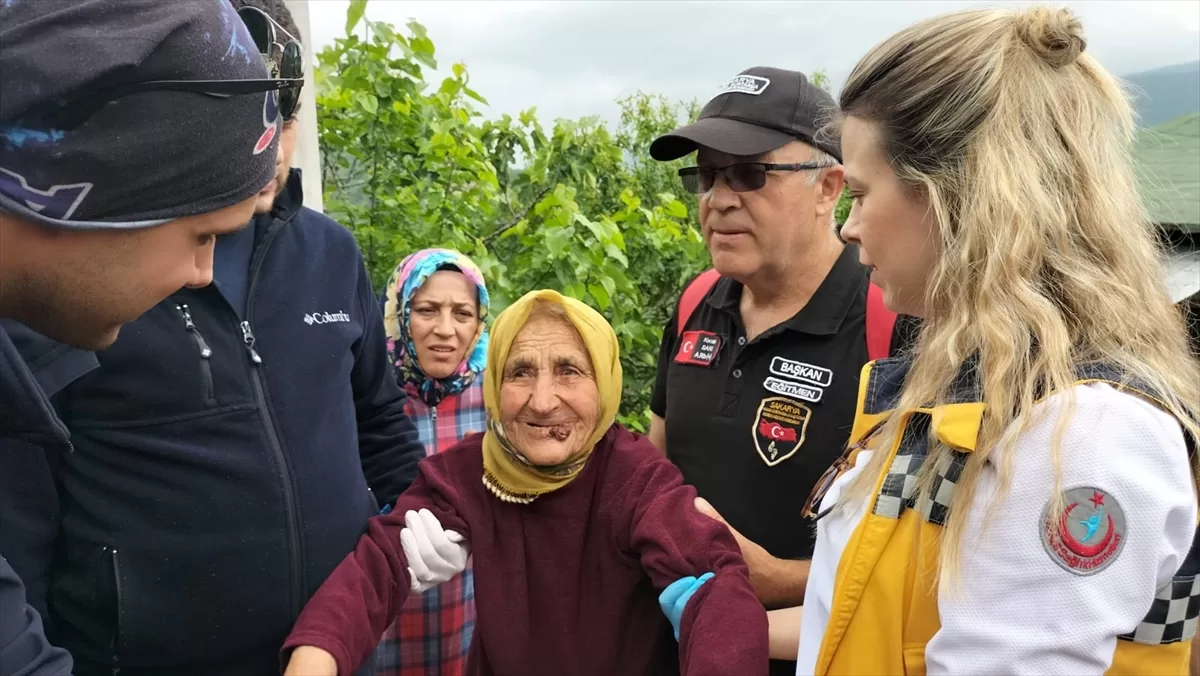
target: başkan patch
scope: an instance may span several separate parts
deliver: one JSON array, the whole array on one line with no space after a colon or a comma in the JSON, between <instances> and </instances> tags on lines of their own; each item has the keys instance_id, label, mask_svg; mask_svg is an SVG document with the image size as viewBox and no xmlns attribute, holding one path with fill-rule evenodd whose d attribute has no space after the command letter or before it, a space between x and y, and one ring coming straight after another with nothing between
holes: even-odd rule
<instances>
[{"instance_id":1,"label":"ba\u015fkan patch","mask_svg":"<svg viewBox=\"0 0 1200 676\"><path fill-rule=\"evenodd\" d=\"M707 367L712 366L718 357L721 345L721 338L714 333L705 331L687 331L682 334L680 341L680 346L674 359L676 363L687 364Z\"/></svg>"},{"instance_id":2,"label":"ba\u015fkan patch","mask_svg":"<svg viewBox=\"0 0 1200 676\"><path fill-rule=\"evenodd\" d=\"M811 416L811 411L807 406L787 397L768 397L761 400L751 432L756 448L760 456L768 466L775 466L791 457L801 446L805 440L807 425Z\"/></svg>"},{"instance_id":3,"label":"ba\u015fkan patch","mask_svg":"<svg viewBox=\"0 0 1200 676\"><path fill-rule=\"evenodd\" d=\"M1041 523L1041 538L1044 546L1053 561L1069 572L1082 576L1092 575L1111 565L1122 549L1126 535L1126 520L1123 510L1114 496L1103 490L1089 486L1070 488L1065 492L1062 510L1052 514L1050 503L1043 509Z\"/></svg>"},{"instance_id":4,"label":"ba\u015fkan patch","mask_svg":"<svg viewBox=\"0 0 1200 676\"><path fill-rule=\"evenodd\" d=\"M829 387L832 382L833 372L829 369L777 356L772 359L769 369L772 374L785 378L809 383L821 387Z\"/></svg>"}]
</instances>

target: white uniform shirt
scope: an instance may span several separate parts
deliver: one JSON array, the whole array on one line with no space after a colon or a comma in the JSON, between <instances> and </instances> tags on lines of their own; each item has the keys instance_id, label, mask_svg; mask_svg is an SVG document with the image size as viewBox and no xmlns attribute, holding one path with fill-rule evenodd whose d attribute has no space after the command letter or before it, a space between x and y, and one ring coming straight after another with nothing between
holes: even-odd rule
<instances>
[{"instance_id":1,"label":"white uniform shirt","mask_svg":"<svg viewBox=\"0 0 1200 676\"><path fill-rule=\"evenodd\" d=\"M797 675L813 674L833 602L835 577L841 554L865 512L866 504L852 506L852 510L842 510L828 514L818 522L814 553L807 582L797 662ZM843 490L853 478L860 474L872 455L872 451L863 450L855 459L855 465L849 469L830 487L820 506L818 513L834 505Z\"/></svg>"},{"instance_id":2,"label":"white uniform shirt","mask_svg":"<svg viewBox=\"0 0 1200 676\"><path fill-rule=\"evenodd\" d=\"M1061 489L1095 487L1117 502L1125 518L1124 541L1107 566L1089 575L1066 569L1043 543L1042 524L1053 487L1051 444L1064 396L1054 395L1036 406L1033 421L1013 444L1010 488L997 504L998 470L992 463L982 471L968 514L960 564L959 591L938 596L941 627L925 649L928 674L1102 674L1110 666L1118 635L1133 631L1149 610L1156 592L1170 582L1190 549L1197 524L1197 502L1181 426L1172 416L1139 398L1119 392L1105 383L1075 386L1076 407L1060 443ZM796 674L812 674L829 616L837 567L844 547L865 512L865 505L829 514L818 523L817 542L807 587ZM832 486L820 509L833 505L844 486L868 460L864 451L851 469ZM990 505L993 518L985 527L984 516Z\"/></svg>"}]
</instances>

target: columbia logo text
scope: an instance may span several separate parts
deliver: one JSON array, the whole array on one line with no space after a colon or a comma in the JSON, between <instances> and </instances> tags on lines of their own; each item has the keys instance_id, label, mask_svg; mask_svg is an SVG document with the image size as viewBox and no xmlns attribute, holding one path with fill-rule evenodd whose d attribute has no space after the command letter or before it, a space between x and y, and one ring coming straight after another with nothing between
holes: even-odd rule
<instances>
[{"instance_id":1,"label":"columbia logo text","mask_svg":"<svg viewBox=\"0 0 1200 676\"><path fill-rule=\"evenodd\" d=\"M335 312L333 313L325 312L314 313L306 314L303 319L306 324L310 325L317 324L340 323L347 323L351 321L350 316L344 312Z\"/></svg>"}]
</instances>

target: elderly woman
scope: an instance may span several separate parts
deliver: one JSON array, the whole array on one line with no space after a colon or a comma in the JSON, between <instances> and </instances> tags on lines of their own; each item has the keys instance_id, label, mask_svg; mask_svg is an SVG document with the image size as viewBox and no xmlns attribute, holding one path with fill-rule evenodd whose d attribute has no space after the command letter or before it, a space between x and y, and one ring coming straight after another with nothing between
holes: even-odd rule
<instances>
[{"instance_id":1,"label":"elderly woman","mask_svg":"<svg viewBox=\"0 0 1200 676\"><path fill-rule=\"evenodd\" d=\"M484 430L482 374L486 361L488 337L486 327L489 299L482 273L468 257L449 249L425 249L406 256L396 269L383 294L384 319L389 355L399 382L409 395L404 409L415 424L428 456L449 449L468 434ZM377 676L459 676L464 673L475 616L472 569L463 557L463 574L408 598L381 640L374 662ZM414 528L419 534L424 522L413 521Z\"/></svg>"},{"instance_id":2,"label":"elderly woman","mask_svg":"<svg viewBox=\"0 0 1200 676\"><path fill-rule=\"evenodd\" d=\"M484 382L487 433L469 437L452 450L424 459L414 485L398 499L394 512L372 520L367 534L306 606L284 648L290 655L288 674L350 674L366 658L413 583L411 549L401 545L402 513L425 508L444 526L466 539L478 564L475 573L477 620L467 673L479 675L532 676L687 674L754 676L767 673L767 616L753 593L738 547L726 527L694 510L695 490L682 484L681 475L647 440L613 424L620 398L621 374L615 333L600 315L583 304L548 290L529 293L499 316L493 327ZM678 644L657 602L658 591L677 579L713 573L681 610Z\"/></svg>"}]
</instances>

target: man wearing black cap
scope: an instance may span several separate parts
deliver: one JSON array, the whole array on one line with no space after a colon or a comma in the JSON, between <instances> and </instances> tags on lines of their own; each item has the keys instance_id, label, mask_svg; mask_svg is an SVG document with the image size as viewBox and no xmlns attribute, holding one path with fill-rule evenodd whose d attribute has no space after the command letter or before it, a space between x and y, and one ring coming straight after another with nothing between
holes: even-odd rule
<instances>
[{"instance_id":1,"label":"man wearing black cap","mask_svg":"<svg viewBox=\"0 0 1200 676\"><path fill-rule=\"evenodd\" d=\"M839 241L832 216L844 184L839 139L825 129L836 107L831 97L798 72L755 66L726 81L695 122L656 139L649 150L655 159L667 162L697 151L696 166L679 170L684 188L698 195L700 223L715 269L692 282L665 330L653 399L651 437L710 505L697 504L712 516L722 515L738 536L760 599L770 608L801 604L813 545L813 529L802 520L801 511L811 487L844 448L852 422L860 370L870 354L890 350L896 318L869 291L869 271L858 263L857 252ZM794 663L773 662L772 674L794 673Z\"/></svg>"},{"instance_id":2,"label":"man wearing black cap","mask_svg":"<svg viewBox=\"0 0 1200 676\"><path fill-rule=\"evenodd\" d=\"M279 150L271 149L276 173L259 194L251 227L217 238L212 285L178 290L135 322L98 359L98 367L62 389L55 401L76 447L70 461L40 469L58 484L55 510L11 510L0 518L0 532L25 524L26 559L9 556L18 572L49 590L48 602L39 599L30 581L31 605L48 604L52 637L73 652L78 675L98 673L246 676L279 672L278 651L305 602L356 543L368 520L410 485L423 451L387 357L381 313L359 250L349 230L303 205L299 170L289 171L301 91L293 87L280 91L269 117L280 120ZM301 78L304 69L297 30L282 0L218 0L231 16L249 28L252 55L279 76Z\"/></svg>"},{"instance_id":3,"label":"man wearing black cap","mask_svg":"<svg viewBox=\"0 0 1200 676\"><path fill-rule=\"evenodd\" d=\"M52 409L46 392L95 365L91 350L112 344L122 326L178 288L209 284L215 237L242 228L259 192L272 176L275 142L263 120L264 105L281 83L269 78L261 59L251 58L253 43L233 14L211 4L124 0L75 0L70 3L0 1L0 259L0 411L0 466L5 477L46 461L47 455L69 457L73 451L67 431ZM0 674L61 676L72 672L72 658L44 640L39 614L25 603L23 586L6 560L0 556ZM62 343L32 366L21 357L8 332L13 327L28 334L27 326ZM20 485L4 489L1 511L31 496Z\"/></svg>"}]
</instances>

